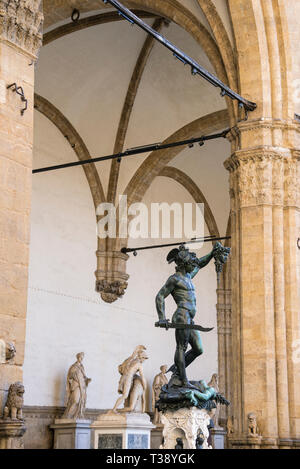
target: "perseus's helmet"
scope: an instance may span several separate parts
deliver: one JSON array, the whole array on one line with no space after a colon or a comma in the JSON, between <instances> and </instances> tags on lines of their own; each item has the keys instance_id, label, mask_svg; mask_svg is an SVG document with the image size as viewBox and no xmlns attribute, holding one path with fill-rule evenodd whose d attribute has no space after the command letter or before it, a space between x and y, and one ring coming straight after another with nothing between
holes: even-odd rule
<instances>
[{"instance_id":1,"label":"perseus's helmet","mask_svg":"<svg viewBox=\"0 0 300 469\"><path fill-rule=\"evenodd\" d=\"M186 264L193 261L196 257L195 253L191 253L188 248L187 249L184 245L180 245L178 250L177 248L171 250L167 256L166 260L169 264L173 262L175 262L177 266L181 265Z\"/></svg>"}]
</instances>

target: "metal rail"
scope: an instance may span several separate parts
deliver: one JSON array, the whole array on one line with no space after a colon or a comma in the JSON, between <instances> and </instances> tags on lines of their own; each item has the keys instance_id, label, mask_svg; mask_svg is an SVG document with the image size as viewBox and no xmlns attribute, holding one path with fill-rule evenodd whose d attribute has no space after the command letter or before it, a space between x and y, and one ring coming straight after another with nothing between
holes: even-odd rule
<instances>
[{"instance_id":1,"label":"metal rail","mask_svg":"<svg viewBox=\"0 0 300 469\"><path fill-rule=\"evenodd\" d=\"M247 118L248 111L253 111L257 107L256 103L247 100L231 89L216 77L174 45L163 36L152 28L117 0L102 0L106 4L108 3L118 10L119 14L131 23L137 25L153 37L172 52L175 58L179 59L185 65L190 65L192 74L194 75L198 74L216 87L221 88L221 96L227 96L234 100L238 101L240 107L244 107Z\"/></svg>"},{"instance_id":2,"label":"metal rail","mask_svg":"<svg viewBox=\"0 0 300 469\"><path fill-rule=\"evenodd\" d=\"M166 247L171 247L181 245L187 245L192 243L207 242L217 241L222 240L226 240L231 239L231 236L220 237L212 236L207 236L209 237L198 238L194 238L189 241L185 242L167 243L169 244L152 245L135 248L127 248L125 247L121 249L121 252L125 254L130 253L132 252L134 256L137 256L137 251L153 249L156 249Z\"/></svg>"},{"instance_id":3,"label":"metal rail","mask_svg":"<svg viewBox=\"0 0 300 469\"><path fill-rule=\"evenodd\" d=\"M204 142L210 140L220 138L225 138L230 129L223 130L223 132L207 136L203 136L191 139L169 143L168 144L158 143L151 144L128 149L123 152L115 154L83 160L46 167L35 169L31 172L34 174L62 169L71 167L80 166L88 164L95 163L107 160L118 159L118 161L125 157L140 154L176 147L183 146L193 147L194 144L199 143L200 146L204 145ZM73 143L72 147L74 148L77 146Z\"/></svg>"}]
</instances>

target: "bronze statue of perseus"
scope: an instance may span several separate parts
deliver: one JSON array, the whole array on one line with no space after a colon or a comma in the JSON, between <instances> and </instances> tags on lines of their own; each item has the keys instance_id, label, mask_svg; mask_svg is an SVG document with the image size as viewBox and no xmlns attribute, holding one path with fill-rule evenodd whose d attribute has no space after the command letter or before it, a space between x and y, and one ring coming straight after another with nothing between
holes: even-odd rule
<instances>
[{"instance_id":1,"label":"bronze statue of perseus","mask_svg":"<svg viewBox=\"0 0 300 469\"><path fill-rule=\"evenodd\" d=\"M174 249L170 251L167 257L167 263L175 262L176 266L176 273L170 276L165 284L160 290L156 297L156 307L159 319L159 321L154 325L168 329L170 327L175 328L176 348L174 360L174 364L170 369L173 373L168 385L170 387L179 387L195 389L195 386L189 382L186 373L186 368L199 356L203 353L203 348L200 331L209 332L212 328L205 328L194 324L194 318L196 314L196 301L195 290L192 280L199 271L201 269L208 265L211 260L214 259L218 276L222 270L222 266L226 263L230 252L230 248L223 247L220 242L216 242L211 252L204 257L198 258L195 253L189 251L189 249L182 245L178 249ZM165 299L171 294L175 301L177 308L172 318L172 323L167 320L165 314ZM191 347L189 351L187 351L189 343Z\"/></svg>"}]
</instances>

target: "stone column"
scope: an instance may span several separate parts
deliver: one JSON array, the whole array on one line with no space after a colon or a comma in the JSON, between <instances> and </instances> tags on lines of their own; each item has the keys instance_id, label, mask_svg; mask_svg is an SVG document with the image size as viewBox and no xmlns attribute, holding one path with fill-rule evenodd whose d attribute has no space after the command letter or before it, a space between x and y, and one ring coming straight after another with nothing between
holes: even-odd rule
<instances>
[{"instance_id":1,"label":"stone column","mask_svg":"<svg viewBox=\"0 0 300 469\"><path fill-rule=\"evenodd\" d=\"M293 342L300 335L299 313L299 279L296 268L297 245L296 225L296 214L299 207L297 171L298 159L290 148L272 145L279 131L284 134L296 130L296 123L278 122L267 122L266 118L255 122L241 123L237 126L238 141L231 157L224 164L230 172L231 216L232 228L232 281L233 391L233 411L235 422L235 433L231 443L233 447L251 447L247 437L247 416L251 411L256 414L261 434L260 447L269 448L292 444L292 439L300 438L300 401L295 391L300 376L292 357ZM255 145L258 141L265 144Z\"/></svg>"},{"instance_id":2,"label":"stone column","mask_svg":"<svg viewBox=\"0 0 300 469\"><path fill-rule=\"evenodd\" d=\"M16 347L16 355L13 362L0 364L0 414L2 413L3 403L10 384L16 381L22 381L22 368L24 353L29 247L32 155L33 127L34 62L41 44L40 28L43 20L43 15L39 10L40 0L0 0L0 234L0 337L6 342L13 342ZM24 91L25 99L13 91L15 87L7 88L14 83ZM24 111L26 104L25 97L29 108Z\"/></svg>"},{"instance_id":3,"label":"stone column","mask_svg":"<svg viewBox=\"0 0 300 469\"><path fill-rule=\"evenodd\" d=\"M285 303L286 327L287 355L288 391L287 399L288 397L289 414L290 438L297 444L300 439L300 395L299 391L300 379L300 365L295 352L297 347L299 347L300 329L300 320L299 316L300 306L300 268L299 270L300 251L294 247L300 234L300 151L293 151L293 158L285 161L284 170L284 209L283 213L284 227L284 281Z\"/></svg>"},{"instance_id":4,"label":"stone column","mask_svg":"<svg viewBox=\"0 0 300 469\"><path fill-rule=\"evenodd\" d=\"M218 341L218 366L219 388L221 393L231 402L232 402L232 362L232 336L231 313L231 290L220 288L217 291L217 296L218 300L216 308L217 308L217 319ZM220 419L219 424L226 429L226 424L228 413L231 415L231 406L220 406Z\"/></svg>"}]
</instances>

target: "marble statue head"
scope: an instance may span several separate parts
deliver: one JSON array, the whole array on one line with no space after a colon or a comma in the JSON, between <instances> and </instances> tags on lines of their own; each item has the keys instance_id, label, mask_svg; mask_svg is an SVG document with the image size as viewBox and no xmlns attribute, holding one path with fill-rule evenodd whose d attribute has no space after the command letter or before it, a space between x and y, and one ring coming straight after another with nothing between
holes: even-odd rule
<instances>
[{"instance_id":1,"label":"marble statue head","mask_svg":"<svg viewBox=\"0 0 300 469\"><path fill-rule=\"evenodd\" d=\"M79 362L82 362L84 358L84 352L81 352L77 354L76 357Z\"/></svg>"}]
</instances>

